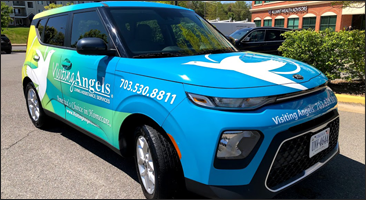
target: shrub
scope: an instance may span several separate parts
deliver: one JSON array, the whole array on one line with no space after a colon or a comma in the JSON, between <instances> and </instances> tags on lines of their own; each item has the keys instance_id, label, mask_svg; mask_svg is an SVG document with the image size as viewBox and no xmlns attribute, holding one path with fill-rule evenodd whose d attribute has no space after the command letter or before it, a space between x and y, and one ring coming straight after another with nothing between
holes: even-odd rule
<instances>
[{"instance_id":1,"label":"shrub","mask_svg":"<svg viewBox=\"0 0 366 200\"><path fill-rule=\"evenodd\" d=\"M282 53L282 56L295 59L306 63L315 67L324 73L330 80L341 78L349 80L356 78L358 78L364 81L365 71L365 31L354 30L352 31L343 31L335 32L330 29L327 29L319 32L308 29L309 30L293 31L289 31L284 33L285 40L279 48L278 50Z\"/></svg>"}]
</instances>

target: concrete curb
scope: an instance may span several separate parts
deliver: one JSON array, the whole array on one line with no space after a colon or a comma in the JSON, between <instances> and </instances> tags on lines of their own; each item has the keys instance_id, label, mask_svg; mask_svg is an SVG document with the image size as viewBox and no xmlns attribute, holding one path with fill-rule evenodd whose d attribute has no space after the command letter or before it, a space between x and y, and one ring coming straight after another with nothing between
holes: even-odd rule
<instances>
[{"instance_id":1,"label":"concrete curb","mask_svg":"<svg viewBox=\"0 0 366 200\"><path fill-rule=\"evenodd\" d=\"M357 96L346 95L340 94L336 94L336 96L339 102L354 103L362 104L365 105L365 97Z\"/></svg>"},{"instance_id":2,"label":"concrete curb","mask_svg":"<svg viewBox=\"0 0 366 200\"><path fill-rule=\"evenodd\" d=\"M26 46L26 44L12 44L12 46Z\"/></svg>"}]
</instances>

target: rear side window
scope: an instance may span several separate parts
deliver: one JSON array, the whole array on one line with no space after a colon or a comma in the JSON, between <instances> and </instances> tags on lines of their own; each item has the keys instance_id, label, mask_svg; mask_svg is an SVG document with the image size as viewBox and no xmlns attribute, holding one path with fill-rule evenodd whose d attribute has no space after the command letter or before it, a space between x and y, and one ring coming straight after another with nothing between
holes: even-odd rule
<instances>
[{"instance_id":1,"label":"rear side window","mask_svg":"<svg viewBox=\"0 0 366 200\"><path fill-rule=\"evenodd\" d=\"M38 30L41 41L44 42L43 37L42 37L45 30L45 25L47 21L47 19L44 19L40 20L40 21L37 28Z\"/></svg>"},{"instance_id":2,"label":"rear side window","mask_svg":"<svg viewBox=\"0 0 366 200\"><path fill-rule=\"evenodd\" d=\"M78 41L79 40L83 38L94 37L103 39L108 45L108 41L107 32L103 24L98 15L95 11L91 11L93 12L87 12L74 14L73 19L72 27L71 42L71 47L75 48Z\"/></svg>"},{"instance_id":3,"label":"rear side window","mask_svg":"<svg viewBox=\"0 0 366 200\"><path fill-rule=\"evenodd\" d=\"M267 30L266 33L266 41L272 41L281 40L280 33L281 35L281 31L279 30Z\"/></svg>"},{"instance_id":4,"label":"rear side window","mask_svg":"<svg viewBox=\"0 0 366 200\"><path fill-rule=\"evenodd\" d=\"M280 34L280 40L285 40L285 38L281 35ZM287 32L287 30L285 31L281 31L281 34L282 34L286 32Z\"/></svg>"},{"instance_id":5,"label":"rear side window","mask_svg":"<svg viewBox=\"0 0 366 200\"><path fill-rule=\"evenodd\" d=\"M55 17L50 18L47 23L44 38L44 43L49 44L60 46L64 46L65 34L66 27L68 16L66 15L63 16Z\"/></svg>"}]
</instances>

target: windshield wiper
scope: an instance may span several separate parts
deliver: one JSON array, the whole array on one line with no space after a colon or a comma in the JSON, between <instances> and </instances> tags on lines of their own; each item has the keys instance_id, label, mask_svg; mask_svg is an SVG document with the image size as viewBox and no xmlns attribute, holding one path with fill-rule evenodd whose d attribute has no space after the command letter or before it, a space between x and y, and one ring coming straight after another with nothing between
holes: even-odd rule
<instances>
[{"instance_id":1,"label":"windshield wiper","mask_svg":"<svg viewBox=\"0 0 366 200\"><path fill-rule=\"evenodd\" d=\"M225 53L234 52L232 51L231 51L223 49L218 49L214 50L206 50L200 51L194 54L195 55L209 54L220 53Z\"/></svg>"},{"instance_id":2,"label":"windshield wiper","mask_svg":"<svg viewBox=\"0 0 366 200\"><path fill-rule=\"evenodd\" d=\"M161 52L159 53L152 53L142 54L134 56L132 57L135 58L150 58L165 57L178 57L183 55L180 53L163 52Z\"/></svg>"}]
</instances>

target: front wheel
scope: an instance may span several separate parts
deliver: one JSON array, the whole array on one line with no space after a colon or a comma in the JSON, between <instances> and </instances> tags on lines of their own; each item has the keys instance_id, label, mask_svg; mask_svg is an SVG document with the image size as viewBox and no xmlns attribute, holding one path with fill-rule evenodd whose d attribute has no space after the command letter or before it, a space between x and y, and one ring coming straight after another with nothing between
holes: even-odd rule
<instances>
[{"instance_id":1,"label":"front wheel","mask_svg":"<svg viewBox=\"0 0 366 200\"><path fill-rule=\"evenodd\" d=\"M140 183L144 194L147 199L168 198L177 198L184 189L184 184L183 173L178 156L173 146L166 137L165 137L152 127L147 125L144 125L137 128L135 132L135 145L136 143L135 157L137 172Z\"/></svg>"}]
</instances>

